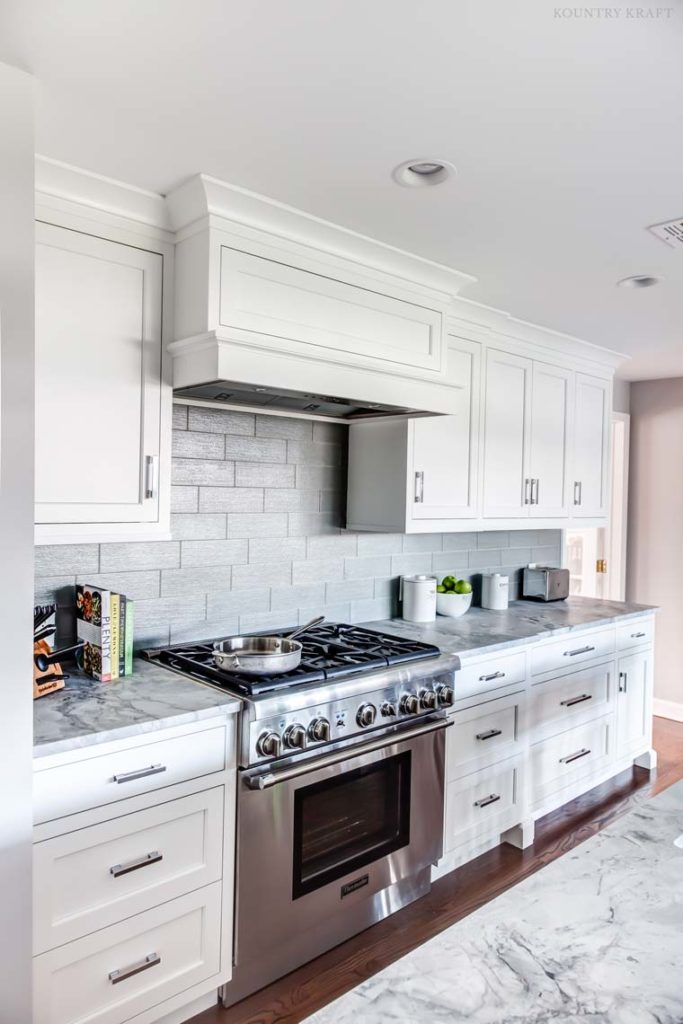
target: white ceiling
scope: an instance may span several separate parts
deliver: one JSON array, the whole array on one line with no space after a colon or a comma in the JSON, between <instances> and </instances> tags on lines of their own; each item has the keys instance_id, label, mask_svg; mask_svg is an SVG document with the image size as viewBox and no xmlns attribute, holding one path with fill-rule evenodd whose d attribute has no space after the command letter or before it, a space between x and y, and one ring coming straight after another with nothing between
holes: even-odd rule
<instances>
[{"instance_id":1,"label":"white ceiling","mask_svg":"<svg viewBox=\"0 0 683 1024\"><path fill-rule=\"evenodd\" d=\"M556 8L550 0L161 0L5 0L0 8L0 60L26 68L40 79L36 149L43 154L160 193L200 170L475 275L479 280L462 294L535 322L633 355L620 374L631 379L683 375L683 250L672 250L645 231L646 225L683 216L683 0L658 0L671 7L613 7L614 16L586 17L584 8ZM418 156L452 160L459 172L454 180L431 190L396 186L389 175L396 164ZM619 290L614 282L633 273L662 276L663 284L648 290Z\"/></svg>"}]
</instances>

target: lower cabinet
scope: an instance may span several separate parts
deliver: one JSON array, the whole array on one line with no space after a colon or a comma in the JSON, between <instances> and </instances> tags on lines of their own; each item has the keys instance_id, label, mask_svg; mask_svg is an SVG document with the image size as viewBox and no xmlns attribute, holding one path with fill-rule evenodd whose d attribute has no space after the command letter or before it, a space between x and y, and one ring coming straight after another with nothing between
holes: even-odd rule
<instances>
[{"instance_id":1,"label":"lower cabinet","mask_svg":"<svg viewBox=\"0 0 683 1024\"><path fill-rule=\"evenodd\" d=\"M616 717L617 731L616 747L618 756L625 756L632 752L639 753L649 742L651 731L652 676L653 662L652 652L650 649L620 657L618 661L618 680L617 713Z\"/></svg>"}]
</instances>

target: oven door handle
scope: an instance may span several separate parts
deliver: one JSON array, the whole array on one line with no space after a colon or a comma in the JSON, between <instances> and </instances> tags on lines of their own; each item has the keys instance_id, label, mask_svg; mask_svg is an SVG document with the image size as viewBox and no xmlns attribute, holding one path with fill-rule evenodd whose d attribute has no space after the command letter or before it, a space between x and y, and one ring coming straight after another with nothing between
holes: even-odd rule
<instances>
[{"instance_id":1,"label":"oven door handle","mask_svg":"<svg viewBox=\"0 0 683 1024\"><path fill-rule=\"evenodd\" d=\"M304 764L274 772L248 777L245 780L250 789L265 790L281 783L286 782L334 765L339 764L393 745L446 729L454 724L453 719L441 719L423 726L397 732L376 742L370 742L309 761Z\"/></svg>"}]
</instances>

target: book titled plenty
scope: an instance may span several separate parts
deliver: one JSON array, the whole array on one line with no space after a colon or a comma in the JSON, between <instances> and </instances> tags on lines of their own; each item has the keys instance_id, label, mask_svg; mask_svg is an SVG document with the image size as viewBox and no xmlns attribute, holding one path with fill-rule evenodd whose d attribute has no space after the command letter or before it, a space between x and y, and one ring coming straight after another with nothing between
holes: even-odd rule
<instances>
[{"instance_id":1,"label":"book titled plenty","mask_svg":"<svg viewBox=\"0 0 683 1024\"><path fill-rule=\"evenodd\" d=\"M133 602L123 595L87 584L76 587L77 638L83 642L82 667L87 674L103 682L108 682L132 673L133 647Z\"/></svg>"}]
</instances>

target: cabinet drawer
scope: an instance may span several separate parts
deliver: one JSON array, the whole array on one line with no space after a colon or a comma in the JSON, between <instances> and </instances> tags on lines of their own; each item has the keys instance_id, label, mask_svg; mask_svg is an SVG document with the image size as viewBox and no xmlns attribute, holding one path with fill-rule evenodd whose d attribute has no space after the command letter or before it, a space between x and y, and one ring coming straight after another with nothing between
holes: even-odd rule
<instances>
[{"instance_id":1,"label":"cabinet drawer","mask_svg":"<svg viewBox=\"0 0 683 1024\"><path fill-rule=\"evenodd\" d=\"M221 875L224 808L223 786L209 790L34 844L34 953L41 953L220 879Z\"/></svg>"},{"instance_id":2,"label":"cabinet drawer","mask_svg":"<svg viewBox=\"0 0 683 1024\"><path fill-rule=\"evenodd\" d=\"M462 668L456 673L454 686L455 690L455 698L457 702L473 696L513 684L523 683L526 677L526 651L512 653L502 653L498 657L472 662L464 662Z\"/></svg>"},{"instance_id":3,"label":"cabinet drawer","mask_svg":"<svg viewBox=\"0 0 683 1024\"><path fill-rule=\"evenodd\" d=\"M560 640L534 647L530 654L531 672L532 676L564 670L571 671L576 665L608 656L615 651L615 629L610 629L593 632L569 633Z\"/></svg>"},{"instance_id":4,"label":"cabinet drawer","mask_svg":"<svg viewBox=\"0 0 683 1024\"><path fill-rule=\"evenodd\" d=\"M41 1024L118 1024L218 973L220 967L220 922L221 884L214 884L34 958L34 1023Z\"/></svg>"},{"instance_id":5,"label":"cabinet drawer","mask_svg":"<svg viewBox=\"0 0 683 1024\"><path fill-rule=\"evenodd\" d=\"M613 661L606 665L569 674L533 686L530 695L529 719L531 730L554 726L556 732L562 732L580 717L595 718L605 714L614 701L615 665Z\"/></svg>"},{"instance_id":6,"label":"cabinet drawer","mask_svg":"<svg viewBox=\"0 0 683 1024\"><path fill-rule=\"evenodd\" d=\"M636 620L617 627L617 647L619 651L652 644L654 640L655 623L654 618Z\"/></svg>"},{"instance_id":7,"label":"cabinet drawer","mask_svg":"<svg viewBox=\"0 0 683 1024\"><path fill-rule=\"evenodd\" d=\"M501 828L500 820L516 813L521 800L520 766L514 761L508 761L489 769L477 772L447 786L446 799L444 852L451 850L468 838Z\"/></svg>"},{"instance_id":8,"label":"cabinet drawer","mask_svg":"<svg viewBox=\"0 0 683 1024\"><path fill-rule=\"evenodd\" d=\"M480 764L493 763L516 752L515 748L519 745L519 734L520 694L491 701L454 714L454 727L447 731L447 777L449 781L462 775L466 767L476 762Z\"/></svg>"},{"instance_id":9,"label":"cabinet drawer","mask_svg":"<svg viewBox=\"0 0 683 1024\"><path fill-rule=\"evenodd\" d=\"M34 822L39 823L155 790L183 781L223 770L226 762L226 725L161 740L40 770L34 772Z\"/></svg>"},{"instance_id":10,"label":"cabinet drawer","mask_svg":"<svg viewBox=\"0 0 683 1024\"><path fill-rule=\"evenodd\" d=\"M580 778L600 769L606 762L611 751L611 715L570 729L561 734L536 744L531 749L530 764L534 803Z\"/></svg>"}]
</instances>

